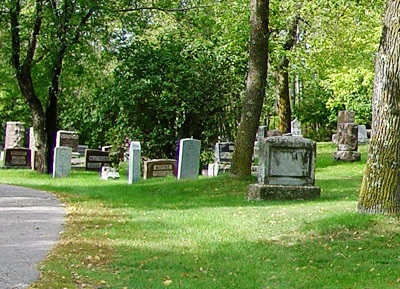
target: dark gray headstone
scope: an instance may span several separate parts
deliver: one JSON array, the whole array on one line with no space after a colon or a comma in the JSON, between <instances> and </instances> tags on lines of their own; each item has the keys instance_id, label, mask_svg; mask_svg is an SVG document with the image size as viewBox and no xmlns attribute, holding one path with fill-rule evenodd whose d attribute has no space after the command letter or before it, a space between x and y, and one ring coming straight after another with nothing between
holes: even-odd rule
<instances>
[{"instance_id":1,"label":"dark gray headstone","mask_svg":"<svg viewBox=\"0 0 400 289\"><path fill-rule=\"evenodd\" d=\"M102 167L105 166L111 166L111 161L109 156L109 152L103 151L102 150L86 149L85 152L85 169L89 171L98 171L100 172Z\"/></svg>"},{"instance_id":2,"label":"dark gray headstone","mask_svg":"<svg viewBox=\"0 0 400 289\"><path fill-rule=\"evenodd\" d=\"M5 149L4 156L4 166L7 168L31 168L31 151L30 149L22 148L7 148L9 149Z\"/></svg>"},{"instance_id":3,"label":"dark gray headstone","mask_svg":"<svg viewBox=\"0 0 400 289\"><path fill-rule=\"evenodd\" d=\"M62 146L66 147L70 147L72 148L72 152L78 152L79 141L79 137L77 133L72 131L67 131L61 130L57 132L56 142L56 146L58 147Z\"/></svg>"}]
</instances>

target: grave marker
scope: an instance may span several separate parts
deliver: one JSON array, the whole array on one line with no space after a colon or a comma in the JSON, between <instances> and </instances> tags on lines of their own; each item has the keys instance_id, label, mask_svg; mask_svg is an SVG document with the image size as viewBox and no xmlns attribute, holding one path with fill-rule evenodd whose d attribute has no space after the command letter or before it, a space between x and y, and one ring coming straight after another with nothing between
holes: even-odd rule
<instances>
[{"instance_id":1,"label":"grave marker","mask_svg":"<svg viewBox=\"0 0 400 289\"><path fill-rule=\"evenodd\" d=\"M105 166L111 166L111 161L109 157L109 152L103 151L102 150L86 149L85 152L85 169L89 171L98 171L100 172L102 167Z\"/></svg>"},{"instance_id":2,"label":"grave marker","mask_svg":"<svg viewBox=\"0 0 400 289\"><path fill-rule=\"evenodd\" d=\"M185 138L187 139L181 139L179 145L179 153L178 166L177 179L184 179L197 178L199 174L200 154L201 144L200 140Z\"/></svg>"},{"instance_id":3,"label":"grave marker","mask_svg":"<svg viewBox=\"0 0 400 289\"><path fill-rule=\"evenodd\" d=\"M4 166L7 168L31 168L31 151L30 149L22 148L6 148L4 154Z\"/></svg>"},{"instance_id":4,"label":"grave marker","mask_svg":"<svg viewBox=\"0 0 400 289\"><path fill-rule=\"evenodd\" d=\"M141 155L141 147L140 142L136 141L132 141L130 144L129 150L128 169L128 184L133 184L131 183L136 182L140 179L140 175Z\"/></svg>"},{"instance_id":5,"label":"grave marker","mask_svg":"<svg viewBox=\"0 0 400 289\"><path fill-rule=\"evenodd\" d=\"M311 140L299 137L289 136L268 137L261 142L260 153L258 179L258 183L249 186L249 192L248 196L249 200L272 199L310 199L319 197L320 193L320 188L314 186L315 180L315 173L316 143Z\"/></svg>"},{"instance_id":6,"label":"grave marker","mask_svg":"<svg viewBox=\"0 0 400 289\"><path fill-rule=\"evenodd\" d=\"M159 177L175 176L176 168L176 160L172 159L157 159L155 160L150 160L144 161L144 165L143 176L144 179Z\"/></svg>"},{"instance_id":7,"label":"grave marker","mask_svg":"<svg viewBox=\"0 0 400 289\"><path fill-rule=\"evenodd\" d=\"M68 147L55 147L54 150L53 171L53 178L63 178L68 177L70 176L71 168L72 148Z\"/></svg>"},{"instance_id":8,"label":"grave marker","mask_svg":"<svg viewBox=\"0 0 400 289\"><path fill-rule=\"evenodd\" d=\"M60 130L61 131L57 131L56 143L56 147L64 146L65 147L70 147L72 148L72 152L78 152L79 138L79 137L76 132L72 131L68 131Z\"/></svg>"},{"instance_id":9,"label":"grave marker","mask_svg":"<svg viewBox=\"0 0 400 289\"><path fill-rule=\"evenodd\" d=\"M24 147L25 143L25 132L24 123L20 122L6 122L5 133L5 140L4 147L5 149L10 148L16 148L20 147L20 148Z\"/></svg>"}]
</instances>

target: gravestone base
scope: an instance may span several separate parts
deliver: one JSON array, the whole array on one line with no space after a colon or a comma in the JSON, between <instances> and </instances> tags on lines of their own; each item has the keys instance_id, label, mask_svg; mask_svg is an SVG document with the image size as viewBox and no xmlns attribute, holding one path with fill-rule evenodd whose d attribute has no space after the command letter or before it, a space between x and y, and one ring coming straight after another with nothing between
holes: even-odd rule
<instances>
[{"instance_id":1,"label":"gravestone base","mask_svg":"<svg viewBox=\"0 0 400 289\"><path fill-rule=\"evenodd\" d=\"M319 187L311 186L294 186L276 185L254 184L249 185L248 198L249 201L256 200L256 201L263 200L308 200L318 198L320 197L321 190Z\"/></svg>"},{"instance_id":2,"label":"gravestone base","mask_svg":"<svg viewBox=\"0 0 400 289\"><path fill-rule=\"evenodd\" d=\"M339 151L335 152L333 157L335 161L344 161L348 162L361 161L361 156L360 152L354 151Z\"/></svg>"}]
</instances>

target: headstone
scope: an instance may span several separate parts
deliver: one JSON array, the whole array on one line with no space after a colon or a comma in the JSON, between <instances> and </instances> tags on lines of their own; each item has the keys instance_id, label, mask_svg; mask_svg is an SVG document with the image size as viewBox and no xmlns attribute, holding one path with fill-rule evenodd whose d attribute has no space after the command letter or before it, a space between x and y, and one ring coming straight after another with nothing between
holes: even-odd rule
<instances>
[{"instance_id":1,"label":"headstone","mask_svg":"<svg viewBox=\"0 0 400 289\"><path fill-rule=\"evenodd\" d=\"M4 147L5 149L12 148L20 148L24 147L25 143L25 132L24 123L20 122L6 122L5 135L5 140Z\"/></svg>"},{"instance_id":2,"label":"headstone","mask_svg":"<svg viewBox=\"0 0 400 289\"><path fill-rule=\"evenodd\" d=\"M31 150L24 148L7 148L9 149L5 149L4 156L4 167L7 168L27 168L27 169L31 168Z\"/></svg>"},{"instance_id":3,"label":"headstone","mask_svg":"<svg viewBox=\"0 0 400 289\"><path fill-rule=\"evenodd\" d=\"M136 141L132 141L130 144L129 150L128 167L128 184L131 184L138 181L140 177L141 154L141 147L140 142Z\"/></svg>"},{"instance_id":4,"label":"headstone","mask_svg":"<svg viewBox=\"0 0 400 289\"><path fill-rule=\"evenodd\" d=\"M72 147L64 147L60 146L62 147L55 147L54 150L53 171L53 178L61 178L70 177L71 167Z\"/></svg>"},{"instance_id":5,"label":"headstone","mask_svg":"<svg viewBox=\"0 0 400 289\"><path fill-rule=\"evenodd\" d=\"M101 150L103 151L107 151L107 152L111 151L111 150L113 146L112 145L108 145L106 146L102 146Z\"/></svg>"},{"instance_id":6,"label":"headstone","mask_svg":"<svg viewBox=\"0 0 400 289\"><path fill-rule=\"evenodd\" d=\"M66 147L70 147L72 148L72 152L78 152L79 138L78 134L77 133L72 131L67 131L61 130L57 132L56 142L56 146L58 147L62 146Z\"/></svg>"},{"instance_id":7,"label":"headstone","mask_svg":"<svg viewBox=\"0 0 400 289\"><path fill-rule=\"evenodd\" d=\"M199 174L200 155L201 145L201 141L199 140L186 138L180 140L179 149L179 153L177 179L188 179L197 178Z\"/></svg>"},{"instance_id":8,"label":"headstone","mask_svg":"<svg viewBox=\"0 0 400 289\"><path fill-rule=\"evenodd\" d=\"M120 176L116 169L111 167L105 166L103 166L101 172L101 179L105 180L112 179L118 179Z\"/></svg>"},{"instance_id":9,"label":"headstone","mask_svg":"<svg viewBox=\"0 0 400 289\"><path fill-rule=\"evenodd\" d=\"M35 128L31 127L29 129L29 148L31 151L31 167L34 171L35 167L35 163L36 164L35 160L37 151L36 146L36 141L34 133L34 129Z\"/></svg>"},{"instance_id":10,"label":"headstone","mask_svg":"<svg viewBox=\"0 0 400 289\"><path fill-rule=\"evenodd\" d=\"M232 142L217 142L215 146L215 162L220 163L228 163L230 164L232 160L233 150L234 152L235 144Z\"/></svg>"},{"instance_id":11,"label":"headstone","mask_svg":"<svg viewBox=\"0 0 400 289\"><path fill-rule=\"evenodd\" d=\"M89 149L85 150L85 169L89 171L96 171L100 172L102 167L105 166L111 166L111 161L109 157L109 152L104 151L100 150Z\"/></svg>"},{"instance_id":12,"label":"headstone","mask_svg":"<svg viewBox=\"0 0 400 289\"><path fill-rule=\"evenodd\" d=\"M150 160L144 161L143 168L144 166L143 173L143 178L146 179L160 177L175 176L176 168L176 160L172 159L156 159L154 160Z\"/></svg>"},{"instance_id":13,"label":"headstone","mask_svg":"<svg viewBox=\"0 0 400 289\"><path fill-rule=\"evenodd\" d=\"M351 111L339 111L338 116L337 133L333 138L337 146L337 150L334 154L334 161L348 161L352 162L361 160L361 155L358 151L358 125L354 123L355 117L355 113Z\"/></svg>"},{"instance_id":14,"label":"headstone","mask_svg":"<svg viewBox=\"0 0 400 289\"><path fill-rule=\"evenodd\" d=\"M295 136L302 137L301 122L297 120L297 118L292 121L291 122L291 132L292 136Z\"/></svg>"},{"instance_id":15,"label":"headstone","mask_svg":"<svg viewBox=\"0 0 400 289\"><path fill-rule=\"evenodd\" d=\"M288 136L278 136L267 138L261 141L260 150L258 180L257 184L250 185L248 199L253 200L288 199L312 199L320 196L320 188L314 186L315 180L315 170L316 144L314 141L300 137Z\"/></svg>"},{"instance_id":16,"label":"headstone","mask_svg":"<svg viewBox=\"0 0 400 289\"><path fill-rule=\"evenodd\" d=\"M358 125L358 143L361 144L365 144L369 142L369 140L366 127L365 125Z\"/></svg>"},{"instance_id":17,"label":"headstone","mask_svg":"<svg viewBox=\"0 0 400 289\"><path fill-rule=\"evenodd\" d=\"M84 156L85 154L85 150L90 148L86 145L78 145L78 149L77 153L78 152L80 156Z\"/></svg>"}]
</instances>

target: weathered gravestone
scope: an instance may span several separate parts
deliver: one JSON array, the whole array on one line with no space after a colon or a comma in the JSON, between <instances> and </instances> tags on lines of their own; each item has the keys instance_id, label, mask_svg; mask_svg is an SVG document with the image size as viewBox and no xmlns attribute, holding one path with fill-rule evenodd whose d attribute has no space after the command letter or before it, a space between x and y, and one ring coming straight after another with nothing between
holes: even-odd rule
<instances>
[{"instance_id":1,"label":"weathered gravestone","mask_svg":"<svg viewBox=\"0 0 400 289\"><path fill-rule=\"evenodd\" d=\"M5 136L4 149L11 148L13 148L24 147L25 143L25 132L24 123L20 122L6 122L5 132Z\"/></svg>"},{"instance_id":2,"label":"weathered gravestone","mask_svg":"<svg viewBox=\"0 0 400 289\"><path fill-rule=\"evenodd\" d=\"M228 172L229 171L231 167L232 157L235 146L236 145L232 142L219 142L215 144L214 153L214 163L208 165L208 176L216 176L222 173Z\"/></svg>"},{"instance_id":3,"label":"weathered gravestone","mask_svg":"<svg viewBox=\"0 0 400 289\"><path fill-rule=\"evenodd\" d=\"M175 176L176 168L176 160L172 159L157 159L153 160L150 160L144 161L144 165L143 176L144 179L155 178L160 177Z\"/></svg>"},{"instance_id":4,"label":"weathered gravestone","mask_svg":"<svg viewBox=\"0 0 400 289\"><path fill-rule=\"evenodd\" d=\"M7 168L27 168L27 169L31 168L31 151L30 149L22 148L6 148L4 154L4 167Z\"/></svg>"},{"instance_id":5,"label":"weathered gravestone","mask_svg":"<svg viewBox=\"0 0 400 289\"><path fill-rule=\"evenodd\" d=\"M181 139L179 143L179 153L177 173L177 179L189 179L198 178L199 173L201 142L200 140L185 138L187 139Z\"/></svg>"},{"instance_id":6,"label":"weathered gravestone","mask_svg":"<svg viewBox=\"0 0 400 289\"><path fill-rule=\"evenodd\" d=\"M358 125L358 143L361 144L365 144L369 142L369 140L367 130L365 125Z\"/></svg>"},{"instance_id":7,"label":"weathered gravestone","mask_svg":"<svg viewBox=\"0 0 400 289\"><path fill-rule=\"evenodd\" d=\"M311 140L299 137L289 136L277 136L263 139L260 145L260 153L258 179L258 183L250 185L248 197L249 200L268 200L279 199L283 200L300 199L312 199L320 196L320 188L314 186L315 180L315 173L316 143Z\"/></svg>"},{"instance_id":8,"label":"weathered gravestone","mask_svg":"<svg viewBox=\"0 0 400 289\"><path fill-rule=\"evenodd\" d=\"M128 167L128 184L131 184L138 181L140 177L141 157L141 147L140 142L134 141L133 140L130 144L129 150Z\"/></svg>"},{"instance_id":9,"label":"weathered gravestone","mask_svg":"<svg viewBox=\"0 0 400 289\"><path fill-rule=\"evenodd\" d=\"M68 147L55 147L54 149L53 170L53 178L63 178L68 177L70 176L71 168L72 148Z\"/></svg>"},{"instance_id":10,"label":"weathered gravestone","mask_svg":"<svg viewBox=\"0 0 400 289\"><path fill-rule=\"evenodd\" d=\"M291 132L292 136L302 137L301 122L297 120L297 118L292 121L291 122Z\"/></svg>"},{"instance_id":11,"label":"weathered gravestone","mask_svg":"<svg viewBox=\"0 0 400 289\"><path fill-rule=\"evenodd\" d=\"M72 131L68 131L60 130L61 131L57 131L56 144L57 147L62 147L60 146L66 147L70 147L72 148L72 152L78 152L79 141L79 137L77 133Z\"/></svg>"},{"instance_id":12,"label":"weathered gravestone","mask_svg":"<svg viewBox=\"0 0 400 289\"><path fill-rule=\"evenodd\" d=\"M111 166L111 161L109 156L109 152L103 151L102 150L86 149L85 152L85 169L88 171L98 171L100 172L102 167L105 166Z\"/></svg>"},{"instance_id":13,"label":"weathered gravestone","mask_svg":"<svg viewBox=\"0 0 400 289\"><path fill-rule=\"evenodd\" d=\"M352 111L339 111L338 116L337 133L333 138L337 146L337 150L334 154L334 161L348 161L352 162L361 160L361 155L358 151L358 125L354 123L355 119L355 113Z\"/></svg>"}]
</instances>

